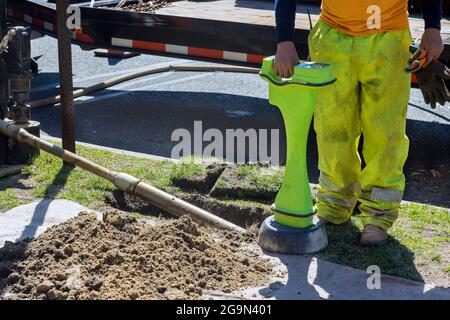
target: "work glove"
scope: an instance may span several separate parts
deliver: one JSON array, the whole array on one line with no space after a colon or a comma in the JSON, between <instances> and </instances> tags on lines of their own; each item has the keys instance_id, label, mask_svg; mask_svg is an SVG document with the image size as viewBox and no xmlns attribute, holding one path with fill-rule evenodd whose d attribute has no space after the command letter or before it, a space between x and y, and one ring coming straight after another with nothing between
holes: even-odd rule
<instances>
[{"instance_id":1,"label":"work glove","mask_svg":"<svg viewBox=\"0 0 450 320\"><path fill-rule=\"evenodd\" d=\"M428 66L417 71L415 73L418 85L421 90L426 104L430 104L432 109L436 109L436 102L443 106L445 105L446 101L450 101L450 94L448 90L444 81L450 79L450 69L445 66L445 65L438 61L432 61Z\"/></svg>"}]
</instances>

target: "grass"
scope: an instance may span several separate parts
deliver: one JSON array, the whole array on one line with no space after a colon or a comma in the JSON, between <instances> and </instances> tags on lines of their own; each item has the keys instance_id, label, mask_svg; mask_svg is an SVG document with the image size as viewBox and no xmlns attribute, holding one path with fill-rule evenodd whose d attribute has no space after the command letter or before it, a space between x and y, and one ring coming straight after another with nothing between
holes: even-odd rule
<instances>
[{"instance_id":1,"label":"grass","mask_svg":"<svg viewBox=\"0 0 450 320\"><path fill-rule=\"evenodd\" d=\"M266 205L270 202L272 202L282 183L283 179L283 167L273 167L256 164L239 164L235 166L228 166L223 172L216 182L212 191L213 196L231 200L235 199L248 200L254 199L263 203Z\"/></svg>"},{"instance_id":2,"label":"grass","mask_svg":"<svg viewBox=\"0 0 450 320\"><path fill-rule=\"evenodd\" d=\"M2 190L0 193L0 210L7 210L23 204L23 202L16 194L13 189L9 188Z\"/></svg>"},{"instance_id":3,"label":"grass","mask_svg":"<svg viewBox=\"0 0 450 320\"><path fill-rule=\"evenodd\" d=\"M217 188L223 189L227 187L227 181L225 179L219 178L218 182L217 180L215 187L216 185L216 189Z\"/></svg>"},{"instance_id":4,"label":"grass","mask_svg":"<svg viewBox=\"0 0 450 320\"><path fill-rule=\"evenodd\" d=\"M418 281L424 281L422 274L431 264L442 265L446 257L444 247L449 247L450 223L448 210L419 204L403 204L400 210L399 218L389 232L391 237L386 244L380 247L364 247L357 245L362 225L357 217L352 217L351 221L340 226L327 225L329 240L329 247L318 255L328 260L362 269L366 269L369 265L378 265L383 273ZM445 272L445 267L441 266L440 269Z\"/></svg>"},{"instance_id":5,"label":"grass","mask_svg":"<svg viewBox=\"0 0 450 320\"><path fill-rule=\"evenodd\" d=\"M231 204L244 207L255 207L265 209L269 209L269 207L267 204L251 200L240 199L236 199L224 198L219 200L223 201L222 202Z\"/></svg>"},{"instance_id":6,"label":"grass","mask_svg":"<svg viewBox=\"0 0 450 320\"><path fill-rule=\"evenodd\" d=\"M283 172L280 168L274 167L263 167L251 164L247 164L243 165L238 165L236 169L236 176L243 181L243 186L254 188L260 190L278 190L282 183L283 179Z\"/></svg>"},{"instance_id":7,"label":"grass","mask_svg":"<svg viewBox=\"0 0 450 320\"><path fill-rule=\"evenodd\" d=\"M424 280L422 275L431 273L436 279L450 276L449 252L450 234L450 219L448 210L411 203L402 205L398 220L390 231L391 237L385 246L368 248L358 245L359 236L362 226L357 216L352 218L350 222L340 226L328 225L329 247L318 255L324 259L365 270L369 265L378 265L384 273L419 281ZM72 200L93 209L98 209L106 206L105 197L116 189L111 183L81 169L63 165L61 160L43 152L24 168L22 174L0 179L0 212L42 197ZM113 170L133 175L169 192L180 191L173 184L174 180L204 173L204 166L189 160L178 162L150 160L123 155L77 145L77 150L80 155ZM238 166L237 175L253 184L266 187L281 184L282 178L281 170L276 171L249 165ZM228 198L220 201L239 205L267 208L267 205L256 201ZM139 212L130 212L134 217L141 217Z\"/></svg>"},{"instance_id":8,"label":"grass","mask_svg":"<svg viewBox=\"0 0 450 320\"><path fill-rule=\"evenodd\" d=\"M31 199L44 198L51 198L72 200L91 208L98 208L105 204L104 201L106 195L112 192L116 188L111 183L79 168L74 168L70 166L63 166L62 161L59 159L46 153L42 152L41 155L35 158L30 165L24 167L22 171L23 175L29 180L33 180L34 187L29 191ZM116 154L101 150L77 146L77 150L78 154L108 168L116 171L128 173L146 181L160 188L171 190L175 189L171 184L171 174L177 165L170 161L157 161ZM19 204L15 198L10 196L12 192L0 186L0 190L5 190L0 193L0 208L5 209Z\"/></svg>"},{"instance_id":9,"label":"grass","mask_svg":"<svg viewBox=\"0 0 450 320\"><path fill-rule=\"evenodd\" d=\"M195 162L194 158L189 157L184 159L177 164L172 171L171 170L170 177L171 181L174 181L184 179L191 177L195 175L201 175L206 173L206 170L205 166L204 166L199 163Z\"/></svg>"}]
</instances>

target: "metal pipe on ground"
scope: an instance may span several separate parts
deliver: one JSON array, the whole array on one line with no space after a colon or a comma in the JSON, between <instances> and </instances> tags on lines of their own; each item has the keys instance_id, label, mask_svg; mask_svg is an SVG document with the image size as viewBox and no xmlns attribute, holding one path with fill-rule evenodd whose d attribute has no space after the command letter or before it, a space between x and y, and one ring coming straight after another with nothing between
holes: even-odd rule
<instances>
[{"instance_id":1,"label":"metal pipe on ground","mask_svg":"<svg viewBox=\"0 0 450 320\"><path fill-rule=\"evenodd\" d=\"M125 173L115 172L53 144L37 137L29 133L25 130L13 124L8 121L0 120L0 133L18 141L23 142L56 156L62 159L66 162L79 167L111 182L120 190L137 196L172 214L177 217L188 215L196 222L200 224L226 230L231 230L243 233L247 230L180 199L144 182L137 178Z\"/></svg>"},{"instance_id":2,"label":"metal pipe on ground","mask_svg":"<svg viewBox=\"0 0 450 320\"><path fill-rule=\"evenodd\" d=\"M237 66L215 65L185 65L183 64L175 65L168 63L168 64L155 67L151 67L115 77L85 88L80 89L73 91L73 97L76 98L100 91L123 82L131 80L136 78L159 73L171 71L188 72L228 72L241 73L258 74L260 70L259 68ZM61 102L61 96L56 96L35 101L30 103L31 108L38 108L53 105Z\"/></svg>"}]
</instances>

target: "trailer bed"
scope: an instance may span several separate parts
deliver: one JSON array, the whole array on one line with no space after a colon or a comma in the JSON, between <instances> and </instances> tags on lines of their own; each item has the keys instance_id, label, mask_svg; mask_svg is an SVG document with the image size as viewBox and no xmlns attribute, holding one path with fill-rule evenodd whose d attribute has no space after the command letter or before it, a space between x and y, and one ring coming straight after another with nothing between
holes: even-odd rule
<instances>
[{"instance_id":1,"label":"trailer bed","mask_svg":"<svg viewBox=\"0 0 450 320\"><path fill-rule=\"evenodd\" d=\"M244 22L259 25L275 26L274 14L273 7L274 5L272 1L249 0L222 0L201 2L193 1L183 0L173 2L170 6L156 10L156 13L161 14L202 19L209 19L219 21L238 22L236 23ZM319 5L309 4L297 4L296 25L296 29L301 30L309 30L309 20L307 10L309 10L313 24L319 19L320 9ZM415 14L410 16L409 20L411 31L413 38L418 38L423 34L424 23L420 15ZM445 44L450 45L450 21L446 17L442 21L442 28L441 33Z\"/></svg>"},{"instance_id":2,"label":"trailer bed","mask_svg":"<svg viewBox=\"0 0 450 320\"><path fill-rule=\"evenodd\" d=\"M199 1L182 0L173 2L167 7L162 8L155 11L159 14L188 17L202 19L209 19L217 21L240 22L244 22L259 25L275 26L274 14L273 7L274 5L272 1L251 0L235 0ZM308 9L310 13L313 24L319 19L320 7L314 4L297 4L296 29L305 30L310 30L309 21L307 11ZM423 31L424 24L422 18L416 14L409 17L411 31L414 38L420 37ZM447 43L450 44L450 22L446 17L442 22L442 34Z\"/></svg>"},{"instance_id":3,"label":"trailer bed","mask_svg":"<svg viewBox=\"0 0 450 320\"><path fill-rule=\"evenodd\" d=\"M145 13L105 8L105 4L111 6L111 1L96 2L96 7L90 8L90 1L79 3L82 15L82 28L73 32L73 41L88 49L94 48L121 49L146 53L172 55L185 55L204 60L216 59L240 62L244 64L259 64L263 57L271 55L275 52L276 46L275 42L273 2L260 0L238 0L192 1L173 1L166 7L158 9L153 13ZM56 14L55 5L44 0L16 0L8 3L10 17L29 24L39 31L56 36ZM307 38L310 28L307 10L310 10L312 23L318 20L320 9L316 4L299 4L297 8L295 42L302 59L307 57ZM444 18L442 25L442 33L445 44L445 48L442 58L450 61L450 21ZM410 18L411 31L414 38L420 37L423 29L423 20L418 16L413 14Z\"/></svg>"}]
</instances>

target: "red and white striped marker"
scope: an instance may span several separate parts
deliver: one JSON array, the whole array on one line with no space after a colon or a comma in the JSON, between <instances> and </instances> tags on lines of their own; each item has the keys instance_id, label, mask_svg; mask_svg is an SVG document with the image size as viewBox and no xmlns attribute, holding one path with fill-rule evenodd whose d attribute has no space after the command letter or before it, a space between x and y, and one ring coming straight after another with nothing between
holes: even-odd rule
<instances>
[{"instance_id":1,"label":"red and white striped marker","mask_svg":"<svg viewBox=\"0 0 450 320\"><path fill-rule=\"evenodd\" d=\"M115 46L153 51L186 55L190 56L210 58L227 60L245 62L260 64L264 58L264 56L245 53L241 53L221 50L200 48L195 47L175 45L156 42L144 41L120 38L111 38L111 44Z\"/></svg>"},{"instance_id":2,"label":"red and white striped marker","mask_svg":"<svg viewBox=\"0 0 450 320\"><path fill-rule=\"evenodd\" d=\"M227 51L221 50L201 48L155 42L118 38L111 38L111 45L120 47L137 49L177 54L190 56L219 59L226 60L261 64L264 56L252 54ZM23 14L20 11L8 9L8 15L44 30L55 33L57 33L57 27L56 25L38 18ZM88 35L83 33L82 30L76 30L71 33L72 39L85 43L92 44L94 43L93 39Z\"/></svg>"}]
</instances>

